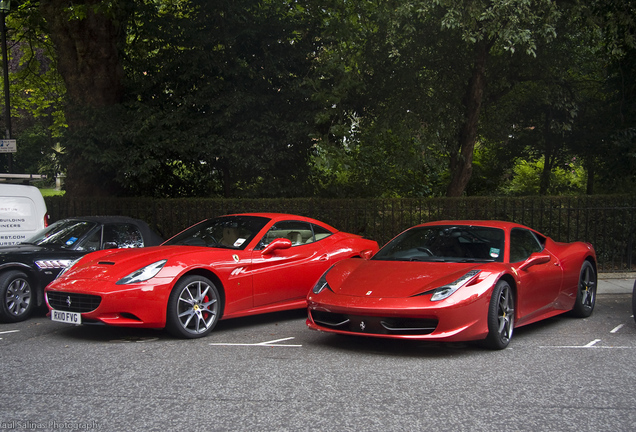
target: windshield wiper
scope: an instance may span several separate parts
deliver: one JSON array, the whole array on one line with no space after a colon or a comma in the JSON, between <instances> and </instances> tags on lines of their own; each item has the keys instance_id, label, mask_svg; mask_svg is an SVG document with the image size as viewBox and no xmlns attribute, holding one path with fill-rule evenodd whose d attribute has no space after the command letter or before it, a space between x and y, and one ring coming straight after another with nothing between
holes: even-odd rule
<instances>
[{"instance_id":1,"label":"windshield wiper","mask_svg":"<svg viewBox=\"0 0 636 432\"><path fill-rule=\"evenodd\" d=\"M413 257L408 259L408 261L428 262L446 262L447 260L443 258L427 257Z\"/></svg>"},{"instance_id":2,"label":"windshield wiper","mask_svg":"<svg viewBox=\"0 0 636 432\"><path fill-rule=\"evenodd\" d=\"M235 247L227 245L224 245L220 243L215 243L211 244L207 244L206 247L216 248L231 249L236 249Z\"/></svg>"},{"instance_id":3,"label":"windshield wiper","mask_svg":"<svg viewBox=\"0 0 636 432\"><path fill-rule=\"evenodd\" d=\"M462 258L460 259L456 259L458 260L454 262L463 263L483 262L492 262L496 261L494 259L476 258Z\"/></svg>"}]
</instances>

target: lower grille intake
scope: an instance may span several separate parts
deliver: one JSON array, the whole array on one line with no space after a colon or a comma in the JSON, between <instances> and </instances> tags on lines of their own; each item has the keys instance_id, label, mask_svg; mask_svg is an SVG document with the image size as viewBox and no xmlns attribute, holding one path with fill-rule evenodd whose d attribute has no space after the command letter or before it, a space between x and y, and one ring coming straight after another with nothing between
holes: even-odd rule
<instances>
[{"instance_id":1,"label":"lower grille intake","mask_svg":"<svg viewBox=\"0 0 636 432\"><path fill-rule=\"evenodd\" d=\"M90 312L96 309L101 302L101 297L93 295L72 293L54 292L47 292L46 294L48 303L53 309L61 311L83 313Z\"/></svg>"},{"instance_id":2,"label":"lower grille intake","mask_svg":"<svg viewBox=\"0 0 636 432\"><path fill-rule=\"evenodd\" d=\"M339 330L364 334L407 335L426 335L434 332L438 324L437 319L415 318L387 317L363 316L343 314L314 310L310 310L310 314L314 322L319 326L335 330Z\"/></svg>"}]
</instances>

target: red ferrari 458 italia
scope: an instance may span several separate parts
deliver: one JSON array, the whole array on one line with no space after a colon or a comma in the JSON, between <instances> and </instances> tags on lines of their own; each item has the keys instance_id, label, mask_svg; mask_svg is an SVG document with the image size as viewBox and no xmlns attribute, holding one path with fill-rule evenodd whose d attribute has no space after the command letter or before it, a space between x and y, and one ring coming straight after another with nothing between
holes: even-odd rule
<instances>
[{"instance_id":1,"label":"red ferrari 458 italia","mask_svg":"<svg viewBox=\"0 0 636 432\"><path fill-rule=\"evenodd\" d=\"M46 298L52 320L74 324L102 324L131 327L166 328L174 335L187 338L201 337L209 333L220 319L306 307L306 295L328 267L345 258L370 256L378 250L378 244L361 236L345 233L314 219L292 215L262 213L229 215L200 222L158 246L140 249L104 250L87 255L68 268L46 288Z\"/></svg>"},{"instance_id":2,"label":"red ferrari 458 italia","mask_svg":"<svg viewBox=\"0 0 636 432\"><path fill-rule=\"evenodd\" d=\"M503 349L508 345L514 328L569 311L576 316L585 318L593 312L596 294L596 254L591 244L581 242L559 243L527 227L513 223L490 221L440 221L415 226L398 235L369 260L345 260L335 264L323 275L308 296L308 325L311 329L344 334L437 341L459 341L482 340L488 348Z\"/></svg>"}]
</instances>

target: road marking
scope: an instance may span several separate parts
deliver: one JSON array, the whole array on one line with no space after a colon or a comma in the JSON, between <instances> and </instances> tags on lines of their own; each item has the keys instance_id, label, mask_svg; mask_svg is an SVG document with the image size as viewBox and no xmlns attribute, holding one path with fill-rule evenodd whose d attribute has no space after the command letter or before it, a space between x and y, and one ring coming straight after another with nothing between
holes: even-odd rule
<instances>
[{"instance_id":1,"label":"road marking","mask_svg":"<svg viewBox=\"0 0 636 432\"><path fill-rule=\"evenodd\" d=\"M612 333L617 333L624 325L625 324L621 324L619 325L609 332Z\"/></svg>"},{"instance_id":2,"label":"road marking","mask_svg":"<svg viewBox=\"0 0 636 432\"><path fill-rule=\"evenodd\" d=\"M0 335L4 334L15 333L20 331L18 330L11 330L7 331L4 331L0 332ZM2 340L4 339L0 337L0 340Z\"/></svg>"},{"instance_id":3,"label":"road marking","mask_svg":"<svg viewBox=\"0 0 636 432\"><path fill-rule=\"evenodd\" d=\"M285 338L269 341L263 342L250 344L244 343L210 343L210 345L221 346L256 346L277 347L302 347L302 345L286 344L281 344L277 343L280 342L294 339L294 337Z\"/></svg>"},{"instance_id":4,"label":"road marking","mask_svg":"<svg viewBox=\"0 0 636 432\"><path fill-rule=\"evenodd\" d=\"M583 346L540 346L540 348L546 348L569 349L585 349L589 348L594 349L636 349L636 347L624 346L601 346L595 345L602 340L600 339L596 339Z\"/></svg>"},{"instance_id":5,"label":"road marking","mask_svg":"<svg viewBox=\"0 0 636 432\"><path fill-rule=\"evenodd\" d=\"M597 343L601 341L600 339L595 339L595 340L591 342L584 346L587 348L592 347Z\"/></svg>"}]
</instances>

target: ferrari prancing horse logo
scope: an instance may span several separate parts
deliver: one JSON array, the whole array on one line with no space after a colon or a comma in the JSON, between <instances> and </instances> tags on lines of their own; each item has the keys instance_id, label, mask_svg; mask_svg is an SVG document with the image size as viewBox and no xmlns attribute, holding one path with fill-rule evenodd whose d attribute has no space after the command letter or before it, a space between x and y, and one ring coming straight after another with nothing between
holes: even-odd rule
<instances>
[{"instance_id":1,"label":"ferrari prancing horse logo","mask_svg":"<svg viewBox=\"0 0 636 432\"><path fill-rule=\"evenodd\" d=\"M360 323L360 327L361 331L364 331L366 327L366 325L364 321L361 321Z\"/></svg>"}]
</instances>

